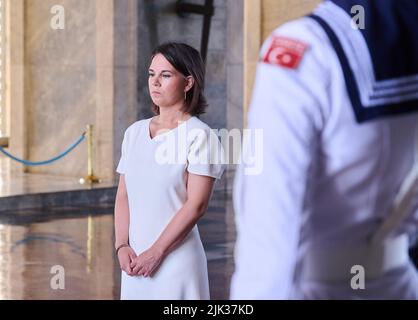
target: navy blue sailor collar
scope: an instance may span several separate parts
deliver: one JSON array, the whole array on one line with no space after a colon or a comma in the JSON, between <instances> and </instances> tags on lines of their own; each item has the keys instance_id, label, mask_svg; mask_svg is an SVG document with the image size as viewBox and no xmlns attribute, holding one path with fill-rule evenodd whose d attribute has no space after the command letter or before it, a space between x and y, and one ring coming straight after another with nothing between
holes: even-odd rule
<instances>
[{"instance_id":1,"label":"navy blue sailor collar","mask_svg":"<svg viewBox=\"0 0 418 320\"><path fill-rule=\"evenodd\" d=\"M418 0L329 0L320 5L310 16L320 24L327 34L337 54L343 71L348 94L355 113L356 119L360 123L386 116L418 111ZM352 21L358 11L352 9L359 5L364 9L364 28L354 28Z\"/></svg>"}]
</instances>

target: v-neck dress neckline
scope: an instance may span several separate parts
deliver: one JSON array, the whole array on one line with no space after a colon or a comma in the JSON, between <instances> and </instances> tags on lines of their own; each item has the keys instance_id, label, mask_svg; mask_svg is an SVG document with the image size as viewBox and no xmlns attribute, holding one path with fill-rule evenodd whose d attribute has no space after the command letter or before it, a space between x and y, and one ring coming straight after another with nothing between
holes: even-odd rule
<instances>
[{"instance_id":1,"label":"v-neck dress neckline","mask_svg":"<svg viewBox=\"0 0 418 320\"><path fill-rule=\"evenodd\" d=\"M177 130L182 126L188 123L194 116L191 116L190 118L182 122L174 128L167 130L166 130L162 133L158 134L153 137L151 137L151 130L150 125L153 118L154 117L149 118L146 126L147 128L147 134L148 140L153 142L154 141L158 140L157 138L163 135L165 135L169 133L173 133Z\"/></svg>"}]
</instances>

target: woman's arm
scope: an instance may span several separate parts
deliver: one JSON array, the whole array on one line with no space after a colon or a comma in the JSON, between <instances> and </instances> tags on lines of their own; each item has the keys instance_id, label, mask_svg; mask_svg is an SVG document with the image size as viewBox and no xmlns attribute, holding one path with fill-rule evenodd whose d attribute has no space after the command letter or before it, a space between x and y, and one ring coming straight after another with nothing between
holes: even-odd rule
<instances>
[{"instance_id":1,"label":"woman's arm","mask_svg":"<svg viewBox=\"0 0 418 320\"><path fill-rule=\"evenodd\" d=\"M120 245L129 243L129 212L128 197L126 188L124 175L120 175L119 183L117 192L116 196L114 213L115 217L115 248L118 248Z\"/></svg>"},{"instance_id":2,"label":"woman's arm","mask_svg":"<svg viewBox=\"0 0 418 320\"><path fill-rule=\"evenodd\" d=\"M114 219L115 229L115 249L124 244L129 244L129 210L128 197L126 188L124 175L120 175L120 177L115 203ZM133 259L137 257L133 249L128 246L126 247L122 247L118 252L118 257L121 269L127 273L128 275L132 275L132 270L130 266Z\"/></svg>"},{"instance_id":3,"label":"woman's arm","mask_svg":"<svg viewBox=\"0 0 418 320\"><path fill-rule=\"evenodd\" d=\"M192 229L200 218L203 216L207 209L212 192L215 179L211 177L198 175L189 173L187 188L187 200L181 209L177 213L166 227L154 244L149 249L142 253L132 262L131 266L134 274L148 276L153 274L161 263L164 257L170 253L178 244L182 242Z\"/></svg>"}]
</instances>

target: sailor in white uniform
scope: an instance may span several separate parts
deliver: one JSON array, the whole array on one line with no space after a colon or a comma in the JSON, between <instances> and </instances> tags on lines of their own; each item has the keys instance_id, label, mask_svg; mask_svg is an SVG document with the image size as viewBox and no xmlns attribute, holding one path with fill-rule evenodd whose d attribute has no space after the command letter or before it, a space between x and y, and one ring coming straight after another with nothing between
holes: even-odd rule
<instances>
[{"instance_id":1,"label":"sailor in white uniform","mask_svg":"<svg viewBox=\"0 0 418 320\"><path fill-rule=\"evenodd\" d=\"M249 164L245 157L254 156L249 140L244 142L244 161L237 169L234 192L234 202L237 230L237 241L235 249L235 269L231 284L231 299L418 299L418 273L407 253L417 233L418 145L417 137L418 117L418 6L416 1L392 0L375 1L359 0L325 1L309 16L287 23L274 31L262 47L248 119L248 129L263 129L262 171L258 174L248 174ZM355 5L362 5L365 15L365 29L353 27L351 9Z\"/></svg>"}]
</instances>

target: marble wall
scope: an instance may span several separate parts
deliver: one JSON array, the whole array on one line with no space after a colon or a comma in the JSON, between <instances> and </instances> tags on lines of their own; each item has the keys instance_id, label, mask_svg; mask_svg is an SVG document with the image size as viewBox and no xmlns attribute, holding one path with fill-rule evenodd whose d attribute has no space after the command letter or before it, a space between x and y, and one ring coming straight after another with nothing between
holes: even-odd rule
<instances>
[{"instance_id":1,"label":"marble wall","mask_svg":"<svg viewBox=\"0 0 418 320\"><path fill-rule=\"evenodd\" d=\"M120 151L124 133L127 127L138 119L138 114L139 96L137 92L138 55L141 50L141 46L138 42L138 0L118 0L114 2L114 33L113 82L114 93L113 102L114 107L113 114L113 124L114 124L112 136L113 150L113 157L112 170L114 173L120 157Z\"/></svg>"},{"instance_id":2,"label":"marble wall","mask_svg":"<svg viewBox=\"0 0 418 320\"><path fill-rule=\"evenodd\" d=\"M25 0L19 9L23 18L23 57L22 61L23 75L24 117L12 116L11 150L20 157L34 161L38 161L48 159L63 151L77 139L85 129L87 124L94 124L94 168L96 175L104 179L112 179L119 157L120 143L126 123L132 122L137 116L136 80L137 48L137 0ZM78 178L87 175L87 145L85 141L64 158L50 165L25 168L27 172L66 176ZM64 9L65 24L63 29L55 29L50 26L57 13L50 10L57 5ZM23 133L18 132L17 127L25 128ZM15 164L14 169L20 171L21 167ZM20 34L12 34L16 39ZM14 46L14 56L17 50ZM13 81L12 86L17 87Z\"/></svg>"},{"instance_id":3,"label":"marble wall","mask_svg":"<svg viewBox=\"0 0 418 320\"><path fill-rule=\"evenodd\" d=\"M244 101L244 36L243 38L244 18L244 0L229 0L227 3L227 52L226 57L227 79L227 93L226 116L227 120L226 127L228 130L237 129L242 129L244 126L244 113L243 109ZM228 193L232 193L233 181L236 165L233 163L234 155L237 160L237 155L235 153L240 151L232 145L229 154L230 163L224 176L224 186Z\"/></svg>"},{"instance_id":4,"label":"marble wall","mask_svg":"<svg viewBox=\"0 0 418 320\"><path fill-rule=\"evenodd\" d=\"M56 155L74 142L84 130L87 123L96 124L95 114L96 104L96 2L81 0L25 0L25 7L24 34L25 101L28 157L32 161L44 160ZM39 167L29 167L29 172L45 173L73 176L85 174L86 168L86 144L83 143L65 158L51 165ZM64 8L65 18L64 29L52 29L51 24L52 15L51 8L55 5L60 5Z\"/></svg>"}]
</instances>

